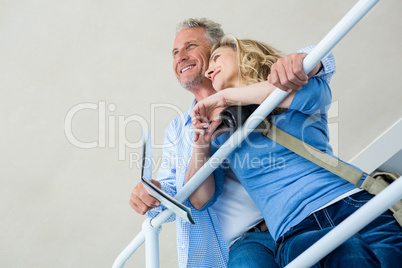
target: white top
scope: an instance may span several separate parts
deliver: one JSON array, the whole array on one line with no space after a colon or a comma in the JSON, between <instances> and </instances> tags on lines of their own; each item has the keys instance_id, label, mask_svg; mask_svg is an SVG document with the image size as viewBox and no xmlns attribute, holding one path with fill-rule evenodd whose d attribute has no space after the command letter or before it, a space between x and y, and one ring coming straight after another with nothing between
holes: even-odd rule
<instances>
[{"instance_id":1,"label":"white top","mask_svg":"<svg viewBox=\"0 0 402 268\"><path fill-rule=\"evenodd\" d=\"M220 195L212 206L218 218L224 240L229 247L247 231L263 220L263 217L260 211L251 198L245 189L241 184L230 168L228 168L224 180L224 186Z\"/></svg>"}]
</instances>

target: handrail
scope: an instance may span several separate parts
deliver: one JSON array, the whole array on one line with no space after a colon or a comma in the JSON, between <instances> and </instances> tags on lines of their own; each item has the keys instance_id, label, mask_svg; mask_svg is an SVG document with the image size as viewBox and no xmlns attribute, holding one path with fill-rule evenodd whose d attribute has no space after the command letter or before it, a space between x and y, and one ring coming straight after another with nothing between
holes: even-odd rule
<instances>
[{"instance_id":1,"label":"handrail","mask_svg":"<svg viewBox=\"0 0 402 268\"><path fill-rule=\"evenodd\" d=\"M241 128L236 131L195 174L190 181L185 184L180 192L175 195L175 199L183 203L191 194L218 166L261 122L289 93L276 88L268 97L254 112ZM359 0L351 9L303 60L303 71L308 74L333 48L369 11L379 0ZM113 264L113 268L122 268L126 262L137 250L144 242L145 238L142 230L119 255ZM156 228L166 221L173 212L166 210L161 213L151 220L151 224Z\"/></svg>"},{"instance_id":2,"label":"handrail","mask_svg":"<svg viewBox=\"0 0 402 268\"><path fill-rule=\"evenodd\" d=\"M398 179L388 186L364 205L343 221L337 226L286 266L286 268L299 268L310 267L314 265L348 239L363 228L389 208L400 200L402 199L402 175Z\"/></svg>"},{"instance_id":3,"label":"handrail","mask_svg":"<svg viewBox=\"0 0 402 268\"><path fill-rule=\"evenodd\" d=\"M402 175L394 182L373 198L367 203L347 218L340 224L319 240L285 267L288 268L296 268L311 267L321 259L357 232L363 228L373 220L402 198ZM144 235L142 231L126 248L119 256L112 267L123 267L124 264L135 251L141 246L144 241Z\"/></svg>"}]
</instances>

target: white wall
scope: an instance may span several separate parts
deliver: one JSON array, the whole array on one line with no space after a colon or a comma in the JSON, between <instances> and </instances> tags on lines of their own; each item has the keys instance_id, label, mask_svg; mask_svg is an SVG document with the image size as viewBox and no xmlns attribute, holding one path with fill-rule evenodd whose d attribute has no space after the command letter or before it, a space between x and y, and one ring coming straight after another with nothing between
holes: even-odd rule
<instances>
[{"instance_id":1,"label":"white wall","mask_svg":"<svg viewBox=\"0 0 402 268\"><path fill-rule=\"evenodd\" d=\"M289 53L307 45L317 43L353 5L356 1L307 0L303 1L183 1L138 1L61 0L13 1L1 0L0 6L0 170L0 267L110 267L119 253L140 230L144 216L136 215L127 204L131 190L139 181L139 170L135 164L130 168L129 154L134 158L141 152L139 148L116 148L106 141L105 148L83 149L73 145L65 135L65 118L72 108L80 104L115 104L116 110L106 112L106 118L117 121L132 116L133 121L125 127L121 124L111 125L111 133L116 132L116 143L124 141L124 136L134 144L140 137L140 118L144 118L155 132L154 144L161 144L165 127L177 113L173 107L185 112L188 108L193 97L179 86L171 71L171 51L176 23L188 17L207 17L222 23L224 29L242 38L251 38L267 42ZM342 159L349 160L402 116L401 105L400 66L402 59L402 38L400 34L402 2L398 0L380 2L334 50L338 71L331 84L336 109L331 110L332 143ZM75 114L71 128L75 137L81 141L89 142L98 141L98 110L86 109ZM164 225L161 237L161 267L177 267L174 224ZM143 248L127 263L126 267L144 267ZM155 115L151 116L153 104L164 104L164 108L154 109ZM119 160L119 152L126 154L126 160ZM161 149L155 149L155 158L160 157Z\"/></svg>"}]
</instances>

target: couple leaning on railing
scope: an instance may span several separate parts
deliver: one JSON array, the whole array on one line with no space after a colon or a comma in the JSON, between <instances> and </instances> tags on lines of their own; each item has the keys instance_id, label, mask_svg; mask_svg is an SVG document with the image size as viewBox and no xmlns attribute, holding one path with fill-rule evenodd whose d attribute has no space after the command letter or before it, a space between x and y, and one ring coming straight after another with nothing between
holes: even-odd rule
<instances>
[{"instance_id":1,"label":"couple leaning on railing","mask_svg":"<svg viewBox=\"0 0 402 268\"><path fill-rule=\"evenodd\" d=\"M205 19L189 19L179 25L173 48L173 68L178 80L184 88L193 93L196 99L188 112L174 119L167 128L163 153L164 161L155 184L170 195L175 196L192 178L214 152L228 140L231 132L222 127L220 116L222 111L232 105L261 104L277 87L289 93L258 129L252 132L226 159L184 202L191 210L196 225L191 225L180 218L176 218L179 267L282 267L286 265L373 197L370 193L357 187L332 170L326 170L333 166L341 166L348 169L350 165L339 160L333 155L329 140L327 113L331 102L330 79L336 68L333 57L330 53L306 75L303 71L304 53L296 53L283 57L279 51L263 43L246 39L240 40L230 35L224 36L219 24ZM398 267L402 259L402 229L390 211L386 211L316 264L328 267ZM139 213L154 217L163 210L158 200L149 195L140 182L133 190L130 201L131 206ZM297 153L276 138L278 131L295 138L308 153L323 153L326 166L318 165L310 161L308 156ZM269 154L282 163L276 165L251 159L267 159ZM191 159L187 165L181 165L168 159ZM356 183L362 183L366 178L358 168L351 168L360 174ZM236 165L236 159L250 159L245 165ZM193 144L188 144L187 140L193 140ZM261 223L265 220L267 228Z\"/></svg>"}]
</instances>

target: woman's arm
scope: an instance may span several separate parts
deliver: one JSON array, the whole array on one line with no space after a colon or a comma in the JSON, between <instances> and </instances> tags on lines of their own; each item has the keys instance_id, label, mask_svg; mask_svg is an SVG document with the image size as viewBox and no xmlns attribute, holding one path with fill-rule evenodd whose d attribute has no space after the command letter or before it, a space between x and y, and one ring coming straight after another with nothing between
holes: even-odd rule
<instances>
[{"instance_id":1,"label":"woman's arm","mask_svg":"<svg viewBox=\"0 0 402 268\"><path fill-rule=\"evenodd\" d=\"M238 105L261 104L276 88L275 86L266 81L244 87L236 88L229 88L221 91L197 103L191 113L192 120L194 125L209 123L210 125L205 135L205 140L210 140L211 135L220 124L221 122L220 115L223 110L231 106ZM277 107L287 108L289 107L297 91L292 91Z\"/></svg>"},{"instance_id":2,"label":"woman's arm","mask_svg":"<svg viewBox=\"0 0 402 268\"><path fill-rule=\"evenodd\" d=\"M187 183L192 177L203 165L209 158L211 153L211 143L205 140L204 135L205 131L203 127L205 124L198 127L193 126L194 131L196 135L193 144L193 149L190 164L185 177L185 183ZM208 176L206 180L190 195L189 200L193 207L199 210L203 208L213 196L215 192L215 182L213 173Z\"/></svg>"},{"instance_id":3,"label":"woman's arm","mask_svg":"<svg viewBox=\"0 0 402 268\"><path fill-rule=\"evenodd\" d=\"M266 81L250 85L240 88L230 88L223 90L216 94L212 96L212 97L218 94L222 94L223 99L224 97L225 103L229 106L238 105L261 104L276 88L275 86ZM292 101L295 93L295 91L293 91L277 106L283 108L288 108Z\"/></svg>"}]
</instances>

